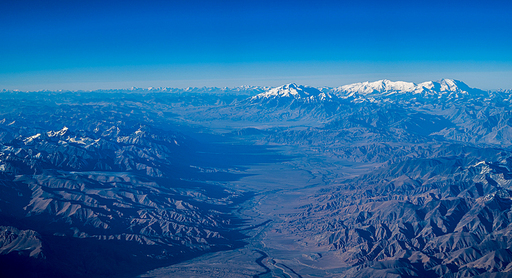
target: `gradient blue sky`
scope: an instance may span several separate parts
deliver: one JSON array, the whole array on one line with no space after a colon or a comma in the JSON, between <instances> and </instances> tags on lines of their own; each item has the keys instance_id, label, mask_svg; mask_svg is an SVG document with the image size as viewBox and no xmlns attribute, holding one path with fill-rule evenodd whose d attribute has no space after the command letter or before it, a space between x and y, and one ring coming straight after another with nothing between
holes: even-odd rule
<instances>
[{"instance_id":1,"label":"gradient blue sky","mask_svg":"<svg viewBox=\"0 0 512 278\"><path fill-rule=\"evenodd\" d=\"M90 90L99 88L218 86L262 85L275 86L291 82L314 86L337 86L360 81L386 79L419 82L444 78L460 79L471 86L486 89L512 89L512 1L229 1L84 1L78 0L50 1L0 1L0 89L39 90Z\"/></svg>"}]
</instances>

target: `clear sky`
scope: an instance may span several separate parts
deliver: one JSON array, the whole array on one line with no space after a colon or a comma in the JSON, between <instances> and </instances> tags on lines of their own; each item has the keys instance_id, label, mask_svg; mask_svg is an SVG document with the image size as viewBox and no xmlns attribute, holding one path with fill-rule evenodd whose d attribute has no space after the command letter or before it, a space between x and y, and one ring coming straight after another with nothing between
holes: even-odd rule
<instances>
[{"instance_id":1,"label":"clear sky","mask_svg":"<svg viewBox=\"0 0 512 278\"><path fill-rule=\"evenodd\" d=\"M66 1L0 1L0 89L39 90L87 90L104 88L155 87L183 87L259 85L275 86L291 82L313 86L338 86L356 82L386 79L419 82L444 78L458 79L473 87L485 89L512 89L512 1L283 1L249 0L227 1L129 1L64 0Z\"/></svg>"}]
</instances>

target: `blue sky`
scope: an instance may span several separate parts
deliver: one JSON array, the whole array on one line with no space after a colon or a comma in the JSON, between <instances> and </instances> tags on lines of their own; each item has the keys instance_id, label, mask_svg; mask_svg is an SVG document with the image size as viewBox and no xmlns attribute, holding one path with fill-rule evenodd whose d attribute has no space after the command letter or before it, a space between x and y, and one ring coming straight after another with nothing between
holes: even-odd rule
<instances>
[{"instance_id":1,"label":"blue sky","mask_svg":"<svg viewBox=\"0 0 512 278\"><path fill-rule=\"evenodd\" d=\"M80 1L50 1L1 1L0 9L0 89L39 90L90 90L99 88L218 86L263 85L274 86L292 82L314 86L337 86L360 81L386 79L419 82L444 78L460 79L471 86L486 89L512 89L512 1L228 1Z\"/></svg>"}]
</instances>

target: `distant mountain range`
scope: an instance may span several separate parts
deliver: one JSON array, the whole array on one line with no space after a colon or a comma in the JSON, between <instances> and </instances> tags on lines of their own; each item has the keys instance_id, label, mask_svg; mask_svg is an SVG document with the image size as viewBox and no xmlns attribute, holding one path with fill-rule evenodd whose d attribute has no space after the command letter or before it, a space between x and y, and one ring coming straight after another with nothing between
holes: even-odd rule
<instances>
[{"instance_id":1,"label":"distant mountain range","mask_svg":"<svg viewBox=\"0 0 512 278\"><path fill-rule=\"evenodd\" d=\"M445 79L436 82L430 81L417 84L410 82L383 80L372 82L364 82L351 84L333 88L329 87L316 88L299 85L293 83L271 89L261 93L251 98L253 100L264 100L282 98L291 98L307 102L332 100L333 98L346 99L383 99L395 97L411 97L453 99L465 97L473 97L485 95L485 91L473 88L458 80Z\"/></svg>"},{"instance_id":2,"label":"distant mountain range","mask_svg":"<svg viewBox=\"0 0 512 278\"><path fill-rule=\"evenodd\" d=\"M448 94L448 95L455 94L466 94L478 92L483 92L480 90L471 88L461 81L450 79L443 79L436 82L430 81L417 84L409 82L398 81L394 82L389 80L381 80L373 82L365 82L352 84L339 87L334 89L340 94L345 95L359 94L364 95L389 95L395 93L400 94L404 94L408 93L426 95L433 95L438 96Z\"/></svg>"}]
</instances>

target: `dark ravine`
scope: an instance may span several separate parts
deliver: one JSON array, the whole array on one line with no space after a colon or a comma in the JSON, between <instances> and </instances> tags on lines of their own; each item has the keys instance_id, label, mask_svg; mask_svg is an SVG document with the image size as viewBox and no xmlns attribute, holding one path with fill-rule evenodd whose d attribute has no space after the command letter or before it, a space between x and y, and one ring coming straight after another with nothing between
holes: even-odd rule
<instances>
[{"instance_id":1,"label":"dark ravine","mask_svg":"<svg viewBox=\"0 0 512 278\"><path fill-rule=\"evenodd\" d=\"M269 256L265 253L259 250L253 250L253 251L259 253L261 256L254 261L260 266L265 269L265 271L256 275L253 276L253 278L258 278L269 273L271 273L271 271L264 263L263 265L263 260Z\"/></svg>"}]
</instances>

